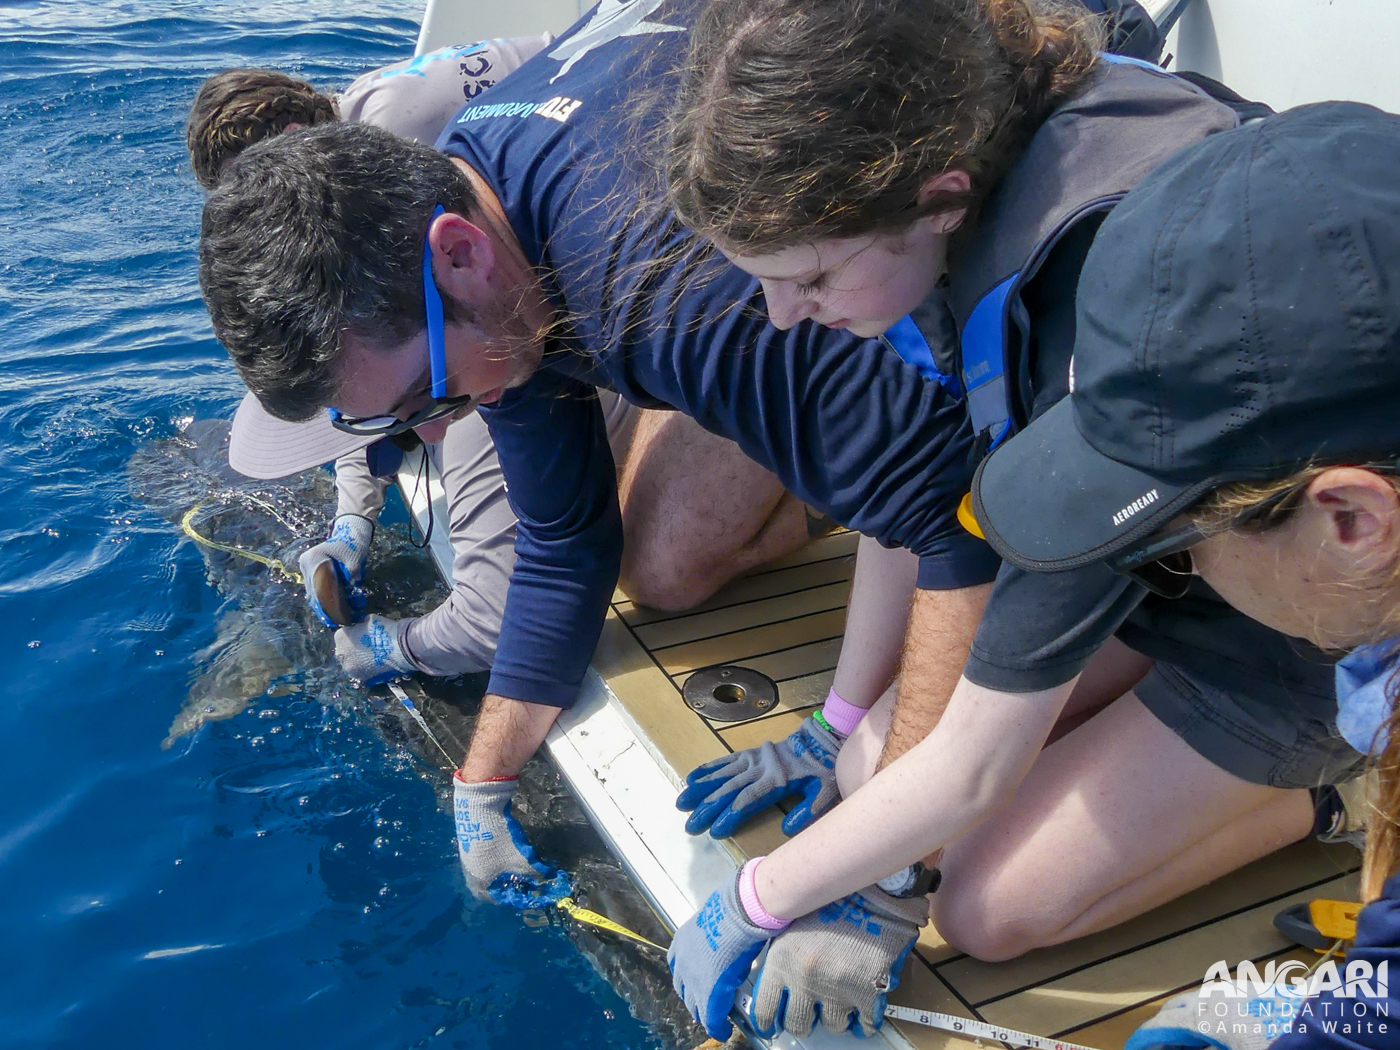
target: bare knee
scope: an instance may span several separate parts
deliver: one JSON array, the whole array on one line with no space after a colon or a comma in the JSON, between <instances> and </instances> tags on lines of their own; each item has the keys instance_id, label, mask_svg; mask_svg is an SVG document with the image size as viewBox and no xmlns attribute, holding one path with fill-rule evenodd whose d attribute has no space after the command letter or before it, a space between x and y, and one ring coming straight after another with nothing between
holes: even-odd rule
<instances>
[{"instance_id":1,"label":"bare knee","mask_svg":"<svg viewBox=\"0 0 1400 1050\"><path fill-rule=\"evenodd\" d=\"M784 491L777 477L745 456L734 442L709 433L680 413L646 412L638 425L618 484L625 542L621 580L625 591L638 602L669 611L685 610L707 599L734 576L798 547L807 537L803 505Z\"/></svg>"},{"instance_id":2,"label":"bare knee","mask_svg":"<svg viewBox=\"0 0 1400 1050\"><path fill-rule=\"evenodd\" d=\"M1033 949L1049 943L1033 925L1006 913L978 894L961 894L946 881L934 895L933 922L939 933L951 946L981 961L998 962L1014 959Z\"/></svg>"},{"instance_id":3,"label":"bare knee","mask_svg":"<svg viewBox=\"0 0 1400 1050\"><path fill-rule=\"evenodd\" d=\"M1025 883L1013 877L1007 880L1000 858L967 858L956 846L947 850L940 864L945 877L932 899L932 919L938 931L950 945L977 959L988 962L999 962L1016 958L1032 950L1056 943L1073 917L1057 914L1054 904L1025 892Z\"/></svg>"},{"instance_id":4,"label":"bare knee","mask_svg":"<svg viewBox=\"0 0 1400 1050\"><path fill-rule=\"evenodd\" d=\"M709 598L727 578L711 572L705 561L705 552L683 535L677 535L674 525L662 511L661 502L653 496L650 500L631 498L623 507L624 547L618 585L634 602L667 612L680 612L691 608Z\"/></svg>"},{"instance_id":5,"label":"bare knee","mask_svg":"<svg viewBox=\"0 0 1400 1050\"><path fill-rule=\"evenodd\" d=\"M700 604L713 594L717 587L701 585L702 577L679 571L673 566L667 566L658 559L648 557L643 553L629 558L625 553L618 586L637 604L667 612L681 612Z\"/></svg>"}]
</instances>

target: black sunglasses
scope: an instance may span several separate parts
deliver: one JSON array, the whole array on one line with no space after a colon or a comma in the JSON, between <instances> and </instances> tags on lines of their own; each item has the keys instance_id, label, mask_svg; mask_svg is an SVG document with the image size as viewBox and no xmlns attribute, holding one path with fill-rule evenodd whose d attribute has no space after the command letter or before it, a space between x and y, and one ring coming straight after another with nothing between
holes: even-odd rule
<instances>
[{"instance_id":1,"label":"black sunglasses","mask_svg":"<svg viewBox=\"0 0 1400 1050\"><path fill-rule=\"evenodd\" d=\"M1107 557L1104 562L1114 571L1137 580L1155 594L1172 599L1183 597L1187 593L1194 570L1190 549L1219 530L1206 531L1194 523L1188 522L1149 535L1141 544ZM1310 479L1281 490L1235 518L1228 527L1233 528L1261 521L1272 516L1290 511L1311 483ZM1364 463L1362 469L1389 475L1400 473L1400 460Z\"/></svg>"},{"instance_id":2,"label":"black sunglasses","mask_svg":"<svg viewBox=\"0 0 1400 1050\"><path fill-rule=\"evenodd\" d=\"M432 214L424 238L422 269L430 382L428 392L432 400L427 406L404 419L388 414L365 417L346 417L333 408L327 409L334 428L343 432L364 436L390 437L402 434L418 426L435 421L464 409L475 409L481 398L476 395L446 396L445 323L443 303L434 278L430 234L433 223L446 210L438 204Z\"/></svg>"},{"instance_id":3,"label":"black sunglasses","mask_svg":"<svg viewBox=\"0 0 1400 1050\"><path fill-rule=\"evenodd\" d=\"M1104 560L1113 571L1133 578L1154 593L1169 599L1179 599L1187 593L1194 571L1190 549L1206 539L1217 530L1207 531L1190 521L1152 533L1139 545L1110 556ZM1306 483L1284 489L1237 517L1228 527L1232 528L1260 521L1277 513L1298 497L1306 488Z\"/></svg>"},{"instance_id":4,"label":"black sunglasses","mask_svg":"<svg viewBox=\"0 0 1400 1050\"><path fill-rule=\"evenodd\" d=\"M388 437L402 434L417 427L440 419L466 408L473 409L479 404L480 398L476 394L435 399L428 405L403 420L391 415L379 415L368 417L345 417L333 409L329 410L332 424L335 429L354 435Z\"/></svg>"},{"instance_id":5,"label":"black sunglasses","mask_svg":"<svg viewBox=\"0 0 1400 1050\"><path fill-rule=\"evenodd\" d=\"M1190 549L1208 537L1195 523L1188 522L1182 525L1152 534L1140 545L1110 556L1104 561L1114 572L1131 577L1153 593L1168 599L1179 599L1187 594L1193 573L1193 565Z\"/></svg>"}]
</instances>

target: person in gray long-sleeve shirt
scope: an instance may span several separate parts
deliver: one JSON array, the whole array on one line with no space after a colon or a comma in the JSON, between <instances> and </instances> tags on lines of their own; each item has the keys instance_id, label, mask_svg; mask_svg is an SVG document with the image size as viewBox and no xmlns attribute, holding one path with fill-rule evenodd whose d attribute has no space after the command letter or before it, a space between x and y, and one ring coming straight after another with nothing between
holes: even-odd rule
<instances>
[{"instance_id":1,"label":"person in gray long-sleeve shirt","mask_svg":"<svg viewBox=\"0 0 1400 1050\"><path fill-rule=\"evenodd\" d=\"M515 559L516 519L508 503L500 464L484 420L475 413L450 425L442 442L425 447L440 474L448 504L453 561L451 594L435 609L426 615L389 624L400 640L399 647L414 669L430 675L446 676L488 669L494 657L509 580ZM348 514L377 522L388 480L373 476L364 452L355 452L336 460L337 520ZM625 456L639 412L610 391L599 391L614 457L620 462ZM337 655L352 636L343 630L337 632Z\"/></svg>"}]
</instances>

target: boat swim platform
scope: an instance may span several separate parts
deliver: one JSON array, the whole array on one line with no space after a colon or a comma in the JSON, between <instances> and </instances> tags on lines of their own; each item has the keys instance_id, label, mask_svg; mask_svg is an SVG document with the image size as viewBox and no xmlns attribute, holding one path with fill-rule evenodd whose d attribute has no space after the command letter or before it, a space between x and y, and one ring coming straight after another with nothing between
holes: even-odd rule
<instances>
[{"instance_id":1,"label":"boat swim platform","mask_svg":"<svg viewBox=\"0 0 1400 1050\"><path fill-rule=\"evenodd\" d=\"M798 552L740 577L703 604L683 613L665 613L638 605L616 592L578 704L561 716L546 742L550 756L635 884L670 929L689 917L719 882L749 857L769 853L784 841L778 811L755 820L729 841L687 835L674 801L686 772L707 760L788 735L827 695L839 651L857 536L843 531L815 540ZM1200 983L1208 967L1223 958L1233 973L1238 962L1319 958L1287 941L1271 924L1279 909L1316 898L1357 900L1360 853L1348 844L1324 845L1311 839L1290 846L1129 922L1094 935L1002 963L984 963L957 951L926 926L889 1001L1109 1050L1114 1050L1171 995ZM734 722L711 721L691 709L681 697L688 676L719 663L761 671L778 683L778 704L761 716ZM900 1020L888 1020L876 1039L859 1043L908 1050L959 1050L972 1040ZM784 1034L756 1045L813 1050L857 1045L855 1036L835 1036L819 1028L803 1040ZM414 482L418 457L409 456L399 484L416 519L426 520L427 496ZM438 528L429 546L445 578L453 561L445 528ZM443 493L434 474L428 482L437 522L448 521Z\"/></svg>"}]
</instances>

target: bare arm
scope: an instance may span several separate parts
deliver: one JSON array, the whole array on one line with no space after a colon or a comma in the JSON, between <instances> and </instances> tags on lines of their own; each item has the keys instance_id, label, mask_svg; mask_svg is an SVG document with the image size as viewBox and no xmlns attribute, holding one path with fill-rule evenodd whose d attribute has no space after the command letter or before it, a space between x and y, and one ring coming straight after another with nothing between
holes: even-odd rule
<instances>
[{"instance_id":1,"label":"bare arm","mask_svg":"<svg viewBox=\"0 0 1400 1050\"><path fill-rule=\"evenodd\" d=\"M862 888L930 854L998 812L1010 800L1041 749L1075 683L1027 694L1000 693L960 679L934 730L810 828L769 854L755 874L760 903L772 914L781 918L798 917Z\"/></svg>"},{"instance_id":2,"label":"bare arm","mask_svg":"<svg viewBox=\"0 0 1400 1050\"><path fill-rule=\"evenodd\" d=\"M991 592L992 583L954 590L920 590L915 592L897 700L892 722L877 768L883 769L928 736L941 719L961 676L977 628Z\"/></svg>"},{"instance_id":3,"label":"bare arm","mask_svg":"<svg viewBox=\"0 0 1400 1050\"><path fill-rule=\"evenodd\" d=\"M461 778L468 783L480 783L494 778L515 776L540 746L560 712L558 707L528 703L488 694L483 700L469 749L460 772Z\"/></svg>"},{"instance_id":4,"label":"bare arm","mask_svg":"<svg viewBox=\"0 0 1400 1050\"><path fill-rule=\"evenodd\" d=\"M919 564L918 557L906 549L886 549L869 536L860 538L847 615L846 628L833 685L838 696L854 706L868 710L894 679L909 622L911 605Z\"/></svg>"}]
</instances>

